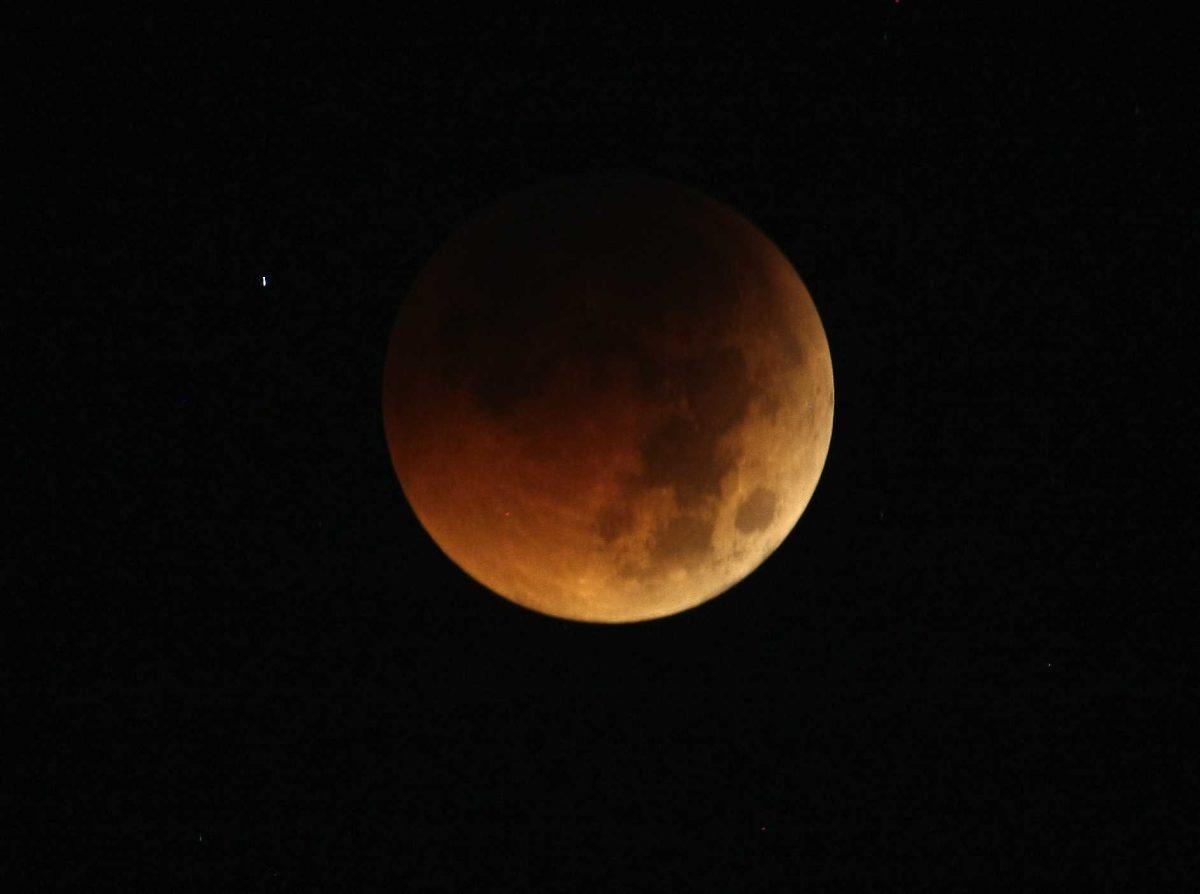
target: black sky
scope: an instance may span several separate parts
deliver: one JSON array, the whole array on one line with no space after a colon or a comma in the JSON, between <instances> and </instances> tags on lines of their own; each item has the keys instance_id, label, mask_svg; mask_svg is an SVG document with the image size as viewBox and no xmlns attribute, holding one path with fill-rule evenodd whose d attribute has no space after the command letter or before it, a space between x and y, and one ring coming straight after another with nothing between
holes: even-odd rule
<instances>
[{"instance_id":1,"label":"black sky","mask_svg":"<svg viewBox=\"0 0 1200 894\"><path fill-rule=\"evenodd\" d=\"M1183 479L1159 474L1187 453L1179 368L1188 336L1181 316L1194 289L1194 196L1184 178L1195 115L1176 59L1191 34L1100 5L1085 19L1011 10L947 13L907 1L751 25L734 16L543 24L524 17L455 25L386 14L253 23L222 16L70 21L8 40L30 54L13 95L37 154L12 171L11 204L32 242L4 328L33 349L11 372L15 430L15 626L34 657L12 671L13 705L33 711L38 793L23 827L39 842L83 841L89 856L68 860L40 845L25 858L70 885L126 872L170 889L182 883L270 890L364 889L387 878L408 887L624 888L631 876L665 891L721 874L745 883L846 883L880 873L901 890L933 878L1035 884L1060 871L1097 887L1123 877L1168 888L1194 868L1196 823L1175 716L1196 682L1177 612ZM837 391L833 443L819 489L792 536L760 570L725 596L677 618L631 627L590 627L536 616L490 595L446 560L412 517L390 467L379 411L381 366L392 319L414 275L451 230L505 193L552 178L614 169L663 176L693 186L745 213L786 252L810 288L831 343Z\"/></svg>"}]
</instances>

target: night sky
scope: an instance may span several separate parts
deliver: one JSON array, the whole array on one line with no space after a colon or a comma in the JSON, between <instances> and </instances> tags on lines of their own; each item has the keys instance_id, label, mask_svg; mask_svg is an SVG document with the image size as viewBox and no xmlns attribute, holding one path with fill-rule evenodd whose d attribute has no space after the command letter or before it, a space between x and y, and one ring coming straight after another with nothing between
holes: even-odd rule
<instances>
[{"instance_id":1,"label":"night sky","mask_svg":"<svg viewBox=\"0 0 1200 894\"><path fill-rule=\"evenodd\" d=\"M1153 26L1126 7L1091 5L1092 19L1008 10L945 13L908 0L756 23L695 13L644 20L406 19L403 11L254 23L223 16L69 20L7 41L31 54L11 94L36 154L10 172L9 211L31 241L2 330L23 340L9 375L17 474L10 490L12 627L32 658L12 664L10 702L33 717L35 797L25 815L25 863L78 890L121 875L159 890L362 890L389 880L402 890L692 889L712 879L781 890L885 878L896 891L933 881L1033 885L1062 873L1098 890L1124 879L1164 891L1197 868L1196 766L1175 732L1179 709L1195 709L1186 587L1176 587L1189 486L1163 469L1193 456L1178 370L1189 335L1180 315L1195 296L1195 195L1185 185L1196 107L1177 68L1195 28ZM535 615L492 595L447 560L413 517L390 466L379 407L382 366L391 323L417 271L455 228L506 193L558 177L611 171L649 174L688 184L746 214L786 253L810 289L831 343L837 397L831 449L818 490L790 538L755 574L718 599L673 619L597 628Z\"/></svg>"}]
</instances>

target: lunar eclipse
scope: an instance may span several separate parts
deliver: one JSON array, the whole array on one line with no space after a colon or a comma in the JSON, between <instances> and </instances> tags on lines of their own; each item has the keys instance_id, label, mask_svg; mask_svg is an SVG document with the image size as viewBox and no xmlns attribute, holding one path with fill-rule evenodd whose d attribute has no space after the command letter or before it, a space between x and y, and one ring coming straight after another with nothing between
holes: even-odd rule
<instances>
[{"instance_id":1,"label":"lunar eclipse","mask_svg":"<svg viewBox=\"0 0 1200 894\"><path fill-rule=\"evenodd\" d=\"M548 615L589 622L633 622L676 614L720 595L757 568L787 538L813 495L829 449L834 403L832 364L824 329L807 288L782 252L746 218L719 202L671 181L609 177L535 188L501 200L455 233L423 268L396 319L383 368L383 422L394 470L417 518L447 556L474 579L512 602Z\"/></svg>"}]
</instances>

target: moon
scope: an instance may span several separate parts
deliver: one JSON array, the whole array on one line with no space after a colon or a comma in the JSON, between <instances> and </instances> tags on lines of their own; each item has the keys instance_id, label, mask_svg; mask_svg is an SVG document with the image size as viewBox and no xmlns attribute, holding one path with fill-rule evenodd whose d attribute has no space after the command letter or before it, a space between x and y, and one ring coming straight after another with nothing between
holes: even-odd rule
<instances>
[{"instance_id":1,"label":"moon","mask_svg":"<svg viewBox=\"0 0 1200 894\"><path fill-rule=\"evenodd\" d=\"M814 493L831 441L834 398L832 363L825 332L807 288L780 249L740 213L688 187L651 178L608 176L542 186L507 197L455 232L424 267L396 317L384 365L382 396L385 437L400 485L418 519L444 553L472 578L506 599L546 615L588 622L621 623L664 617L692 608L724 592L757 568L788 537Z\"/></svg>"}]
</instances>

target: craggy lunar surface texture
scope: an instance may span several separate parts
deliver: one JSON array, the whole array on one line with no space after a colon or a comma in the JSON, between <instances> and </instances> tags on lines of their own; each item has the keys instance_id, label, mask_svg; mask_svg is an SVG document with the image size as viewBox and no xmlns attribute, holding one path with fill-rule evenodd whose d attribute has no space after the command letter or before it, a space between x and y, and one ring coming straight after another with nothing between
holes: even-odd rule
<instances>
[{"instance_id":1,"label":"craggy lunar surface texture","mask_svg":"<svg viewBox=\"0 0 1200 894\"><path fill-rule=\"evenodd\" d=\"M776 246L737 212L690 189L663 181L610 178L532 190L506 199L454 234L425 267L397 317L384 367L383 413L389 449L400 483L418 518L443 551L473 578L515 603L549 615L594 622L630 622L666 616L695 606L727 590L759 566L790 533L814 492L830 444L834 398L831 358L823 327L805 285Z\"/></svg>"}]
</instances>

